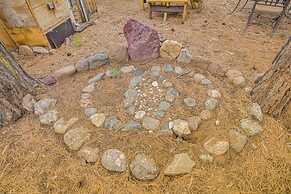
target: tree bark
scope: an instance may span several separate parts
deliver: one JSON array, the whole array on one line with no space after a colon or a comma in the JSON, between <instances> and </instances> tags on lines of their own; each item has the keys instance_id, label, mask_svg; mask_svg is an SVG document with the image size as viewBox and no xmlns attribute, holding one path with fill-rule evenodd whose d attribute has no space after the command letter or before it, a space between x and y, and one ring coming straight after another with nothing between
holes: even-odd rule
<instances>
[{"instance_id":1,"label":"tree bark","mask_svg":"<svg viewBox=\"0 0 291 194\"><path fill-rule=\"evenodd\" d=\"M38 81L34 79L26 73L23 69L14 59L6 49L0 41L0 127L5 126L15 121L20 118L24 111L23 110L21 105L22 99L25 95L29 93L33 94L34 88L38 83Z\"/></svg>"},{"instance_id":2,"label":"tree bark","mask_svg":"<svg viewBox=\"0 0 291 194\"><path fill-rule=\"evenodd\" d=\"M291 89L291 44L290 46L291 36L275 58L270 69L258 80L255 87L251 93L252 99L258 102L261 106L262 110L266 113L276 117L281 115L287 108L290 108L291 92L290 87Z\"/></svg>"}]
</instances>

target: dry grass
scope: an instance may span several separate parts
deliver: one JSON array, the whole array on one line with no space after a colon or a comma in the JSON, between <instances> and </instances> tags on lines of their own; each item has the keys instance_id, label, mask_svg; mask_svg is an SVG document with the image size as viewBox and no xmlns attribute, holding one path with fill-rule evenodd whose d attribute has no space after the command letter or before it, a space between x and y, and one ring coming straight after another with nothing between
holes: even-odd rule
<instances>
[{"instance_id":1,"label":"dry grass","mask_svg":"<svg viewBox=\"0 0 291 194\"><path fill-rule=\"evenodd\" d=\"M184 176L172 178L164 177L162 173L153 182L143 182L137 181L127 172L121 174L109 173L99 163L83 166L76 154L67 150L60 136L55 134L50 127L43 127L33 115L27 115L14 125L0 130L0 192L15 193L147 193L291 193L291 163L290 148L286 146L290 139L290 129L284 128L280 121L269 117L265 116L263 123L264 132L250 139L243 151L239 154L228 153L220 157L216 157L213 165L201 165L198 160L198 155L205 152L201 145L210 136L226 136L228 129L237 128L239 119L248 117L247 108L251 98L241 90L235 89L223 81L212 78L222 94L223 98L214 118L202 123L198 131L194 132L185 142L157 133L150 134L146 132L130 133L111 133L104 130L97 130L87 121L79 104L80 92L88 78L111 67L105 67L99 70L83 74L79 74L39 93L38 98L48 95L58 99L57 110L62 110L61 115L67 119L73 116L79 117L80 121L77 125L82 125L91 130L93 137L89 144L98 146L101 154L108 148L118 148L125 152L130 162L138 152L147 153L153 157L162 170L171 159L175 153L187 152L196 163L193 172ZM234 68L242 71L248 80L252 79L254 73L259 73L266 70L288 35L290 27L287 22L283 22L279 30L278 35L272 38L259 32L270 30L268 26L252 25L246 35L240 34L246 19L246 12L241 12L231 16L226 14L234 6L234 1L220 1L204 0L204 7L198 15L191 9L183 28L181 25L181 18L176 16L170 16L168 22L164 23L161 15L155 14L153 20L148 20L148 13L139 10L136 0L98 1L99 14L94 15L97 25L92 26L79 35L83 43L81 47L63 46L52 56L18 59L23 63L26 70L35 77L40 78L65 65L72 65L82 56L88 56L108 48L112 42L125 42L122 30L124 23L131 17L147 22L158 30L162 38L174 39L182 43L193 52L194 56L203 56L213 61L220 62L228 68ZM111 114L116 113L123 121L127 119L124 115L124 110L116 105L122 104L122 90L130 77L122 78L112 81L104 80L101 93L94 95L96 106L102 107L96 100L107 99L109 105L103 109ZM186 76L181 79L172 80L176 87L186 95L191 95L201 103L206 96L203 90L193 83L193 79ZM196 111L185 111L177 101L174 112L179 115L198 114L202 107L198 106ZM159 59L141 68L147 68L151 65L162 65L168 62ZM215 118L222 122L219 127L214 125ZM183 68L197 71L192 64ZM247 86L253 86L253 82L249 82ZM281 119L290 121L290 117ZM111 107L109 102L114 103ZM115 91L119 94L111 93ZM112 99L113 94L116 99Z\"/></svg>"}]
</instances>

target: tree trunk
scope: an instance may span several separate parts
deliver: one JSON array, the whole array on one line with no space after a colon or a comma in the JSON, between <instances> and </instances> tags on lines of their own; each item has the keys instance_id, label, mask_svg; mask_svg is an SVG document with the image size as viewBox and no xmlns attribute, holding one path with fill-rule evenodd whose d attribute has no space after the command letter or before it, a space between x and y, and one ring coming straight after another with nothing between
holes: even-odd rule
<instances>
[{"instance_id":1,"label":"tree trunk","mask_svg":"<svg viewBox=\"0 0 291 194\"><path fill-rule=\"evenodd\" d=\"M273 116L279 116L285 109L290 108L291 92L290 87L291 89L291 50L290 46L291 36L275 58L270 69L258 80L255 87L252 91L251 95L252 95L253 100L257 101L261 105L263 112L264 112Z\"/></svg>"},{"instance_id":2,"label":"tree trunk","mask_svg":"<svg viewBox=\"0 0 291 194\"><path fill-rule=\"evenodd\" d=\"M29 93L33 93L34 88L38 82L27 74L22 68L13 58L10 54L5 48L0 41L0 127L5 126L15 121L20 118L23 112L21 105L22 99L25 95Z\"/></svg>"}]
</instances>

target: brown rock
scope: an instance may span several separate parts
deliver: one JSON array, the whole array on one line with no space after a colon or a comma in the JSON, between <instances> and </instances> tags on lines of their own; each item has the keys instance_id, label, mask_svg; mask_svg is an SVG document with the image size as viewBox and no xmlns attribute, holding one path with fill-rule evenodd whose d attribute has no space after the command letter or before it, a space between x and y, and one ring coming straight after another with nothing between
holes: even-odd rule
<instances>
[{"instance_id":1,"label":"brown rock","mask_svg":"<svg viewBox=\"0 0 291 194\"><path fill-rule=\"evenodd\" d=\"M212 62L208 65L207 70L207 71L211 73L214 77L224 77L226 73L226 69L222 66L219 64Z\"/></svg>"},{"instance_id":2,"label":"brown rock","mask_svg":"<svg viewBox=\"0 0 291 194\"><path fill-rule=\"evenodd\" d=\"M76 72L76 70L74 66L67 66L62 68L58 70L57 70L53 73L53 77L58 80L60 79L74 75Z\"/></svg>"},{"instance_id":3,"label":"brown rock","mask_svg":"<svg viewBox=\"0 0 291 194\"><path fill-rule=\"evenodd\" d=\"M82 148L79 152L78 150L78 155L81 159L82 158L88 162L92 163L97 162L97 161L99 158L99 149L97 148L89 147L86 147Z\"/></svg>"},{"instance_id":4,"label":"brown rock","mask_svg":"<svg viewBox=\"0 0 291 194\"><path fill-rule=\"evenodd\" d=\"M127 46L128 45L119 43L117 44L116 44L110 49L109 54L110 61L112 61L118 63L126 63L128 60L128 51Z\"/></svg>"},{"instance_id":5,"label":"brown rock","mask_svg":"<svg viewBox=\"0 0 291 194\"><path fill-rule=\"evenodd\" d=\"M220 155L222 155L228 151L229 147L229 142L225 141L226 140L221 140L215 137L213 137L208 140L208 141L203 144L203 147L209 152L213 154Z\"/></svg>"},{"instance_id":6,"label":"brown rock","mask_svg":"<svg viewBox=\"0 0 291 194\"><path fill-rule=\"evenodd\" d=\"M157 31L135 20L131 19L125 24L125 25L123 29L125 37L126 37L128 45L128 53L131 59L136 62L145 62L159 57L160 43L160 39Z\"/></svg>"},{"instance_id":7,"label":"brown rock","mask_svg":"<svg viewBox=\"0 0 291 194\"><path fill-rule=\"evenodd\" d=\"M169 59L176 59L179 55L182 48L182 44L176 41L171 40L167 40L163 42L161 47L160 50L161 57Z\"/></svg>"},{"instance_id":8,"label":"brown rock","mask_svg":"<svg viewBox=\"0 0 291 194\"><path fill-rule=\"evenodd\" d=\"M33 56L34 54L31 48L27 45L19 45L19 54L29 56Z\"/></svg>"},{"instance_id":9,"label":"brown rock","mask_svg":"<svg viewBox=\"0 0 291 194\"><path fill-rule=\"evenodd\" d=\"M230 144L230 148L236 152L237 153L241 152L241 151L244 147L247 142L248 139L246 135L240 133L235 130L230 130L229 133Z\"/></svg>"}]
</instances>

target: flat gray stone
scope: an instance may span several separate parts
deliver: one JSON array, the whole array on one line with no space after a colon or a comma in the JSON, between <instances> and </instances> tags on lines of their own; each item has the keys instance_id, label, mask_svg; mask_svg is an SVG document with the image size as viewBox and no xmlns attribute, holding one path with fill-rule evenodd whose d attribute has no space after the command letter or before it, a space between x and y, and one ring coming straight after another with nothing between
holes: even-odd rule
<instances>
[{"instance_id":1,"label":"flat gray stone","mask_svg":"<svg viewBox=\"0 0 291 194\"><path fill-rule=\"evenodd\" d=\"M130 131L141 130L142 128L142 127L141 123L137 121L131 120L132 121L128 121L124 128L123 127L122 131Z\"/></svg>"},{"instance_id":2,"label":"flat gray stone","mask_svg":"<svg viewBox=\"0 0 291 194\"><path fill-rule=\"evenodd\" d=\"M172 103L173 101L174 103L175 97L175 96L170 94L168 94L165 96L165 100Z\"/></svg>"},{"instance_id":3,"label":"flat gray stone","mask_svg":"<svg viewBox=\"0 0 291 194\"><path fill-rule=\"evenodd\" d=\"M65 67L64 67L55 71L53 74L53 77L57 80L59 80L66 77L69 77L75 74L76 72L76 70L74 66L67 66Z\"/></svg>"},{"instance_id":4,"label":"flat gray stone","mask_svg":"<svg viewBox=\"0 0 291 194\"><path fill-rule=\"evenodd\" d=\"M54 124L55 121L56 123L58 116L58 112L55 110L49 110L48 112L42 115L40 115L39 119L41 123L41 124L46 125L50 125Z\"/></svg>"},{"instance_id":5,"label":"flat gray stone","mask_svg":"<svg viewBox=\"0 0 291 194\"><path fill-rule=\"evenodd\" d=\"M247 142L248 138L247 136L240 133L235 130L230 130L229 132L230 148L236 152L237 153L241 152Z\"/></svg>"},{"instance_id":6,"label":"flat gray stone","mask_svg":"<svg viewBox=\"0 0 291 194\"><path fill-rule=\"evenodd\" d=\"M200 84L205 85L211 85L212 83L212 81L211 80L204 78L206 79L202 79L200 83Z\"/></svg>"},{"instance_id":7,"label":"flat gray stone","mask_svg":"<svg viewBox=\"0 0 291 194\"><path fill-rule=\"evenodd\" d=\"M175 67L175 73L179 75L182 75L186 72L180 67Z\"/></svg>"},{"instance_id":8,"label":"flat gray stone","mask_svg":"<svg viewBox=\"0 0 291 194\"><path fill-rule=\"evenodd\" d=\"M127 108L131 106L135 101L135 97L127 97L129 98L125 98L123 104L124 102L124 107Z\"/></svg>"},{"instance_id":9,"label":"flat gray stone","mask_svg":"<svg viewBox=\"0 0 291 194\"><path fill-rule=\"evenodd\" d=\"M185 120L179 119L177 119L173 121L173 130L175 134L179 137L183 137L191 134L191 132L188 124Z\"/></svg>"},{"instance_id":10,"label":"flat gray stone","mask_svg":"<svg viewBox=\"0 0 291 194\"><path fill-rule=\"evenodd\" d=\"M146 114L146 112L142 110L135 112L135 119L142 119Z\"/></svg>"},{"instance_id":11,"label":"flat gray stone","mask_svg":"<svg viewBox=\"0 0 291 194\"><path fill-rule=\"evenodd\" d=\"M86 117L89 117L97 113L97 109L92 107L88 107L90 108L85 108L84 113Z\"/></svg>"},{"instance_id":12,"label":"flat gray stone","mask_svg":"<svg viewBox=\"0 0 291 194\"><path fill-rule=\"evenodd\" d=\"M34 53L47 55L48 53L49 55L49 52L46 48L38 46L34 46L32 49Z\"/></svg>"},{"instance_id":13,"label":"flat gray stone","mask_svg":"<svg viewBox=\"0 0 291 194\"><path fill-rule=\"evenodd\" d=\"M150 130L156 130L158 129L160 125L160 121L154 118L146 116L147 117L144 117L142 125L145 129Z\"/></svg>"},{"instance_id":14,"label":"flat gray stone","mask_svg":"<svg viewBox=\"0 0 291 194\"><path fill-rule=\"evenodd\" d=\"M72 118L68 121L67 122L62 118L60 119L56 122L55 122L53 127L55 132L59 134L65 134L68 129L74 124L78 121L78 118L74 117Z\"/></svg>"},{"instance_id":15,"label":"flat gray stone","mask_svg":"<svg viewBox=\"0 0 291 194\"><path fill-rule=\"evenodd\" d=\"M187 153L184 153L180 154L175 154L174 157L173 161L169 164L167 165L165 170L164 173L167 176L174 176L181 175L185 174L190 173L195 165L195 162L192 160L191 159Z\"/></svg>"},{"instance_id":16,"label":"flat gray stone","mask_svg":"<svg viewBox=\"0 0 291 194\"><path fill-rule=\"evenodd\" d=\"M199 159L202 163L207 164L209 164L213 162L214 161L214 157L208 154L201 154L200 156L199 154Z\"/></svg>"},{"instance_id":17,"label":"flat gray stone","mask_svg":"<svg viewBox=\"0 0 291 194\"><path fill-rule=\"evenodd\" d=\"M201 118L197 116L192 116L194 117L189 117L187 120L188 124L190 129L195 131L196 130L197 130L201 121Z\"/></svg>"},{"instance_id":18,"label":"flat gray stone","mask_svg":"<svg viewBox=\"0 0 291 194\"><path fill-rule=\"evenodd\" d=\"M158 167L152 158L144 154L139 154L135 156L135 159L131 162L130 167L131 172L134 177L139 180L152 180L156 178L159 174L159 172L160 172Z\"/></svg>"},{"instance_id":19,"label":"flat gray stone","mask_svg":"<svg viewBox=\"0 0 291 194\"><path fill-rule=\"evenodd\" d=\"M34 110L34 106L36 102L34 98L31 94L27 94L22 100L22 106L26 111L33 112Z\"/></svg>"},{"instance_id":20,"label":"flat gray stone","mask_svg":"<svg viewBox=\"0 0 291 194\"><path fill-rule=\"evenodd\" d=\"M184 99L184 102L188 107L193 108L197 105L196 100L188 97Z\"/></svg>"},{"instance_id":21,"label":"flat gray stone","mask_svg":"<svg viewBox=\"0 0 291 194\"><path fill-rule=\"evenodd\" d=\"M263 131L263 130L262 126L255 121L254 120L246 119L241 119L240 122L240 126L243 130L247 136L252 136L259 133Z\"/></svg>"},{"instance_id":22,"label":"flat gray stone","mask_svg":"<svg viewBox=\"0 0 291 194\"><path fill-rule=\"evenodd\" d=\"M81 95L81 99L91 99L92 98L92 94L88 93L82 93Z\"/></svg>"},{"instance_id":23,"label":"flat gray stone","mask_svg":"<svg viewBox=\"0 0 291 194\"><path fill-rule=\"evenodd\" d=\"M82 92L85 93L92 93L93 92L95 88L95 84L93 83L89 85L84 88L83 88Z\"/></svg>"},{"instance_id":24,"label":"flat gray stone","mask_svg":"<svg viewBox=\"0 0 291 194\"><path fill-rule=\"evenodd\" d=\"M168 89L167 94L170 94L175 96L179 96L180 95L179 92L174 88L172 87Z\"/></svg>"},{"instance_id":25,"label":"flat gray stone","mask_svg":"<svg viewBox=\"0 0 291 194\"><path fill-rule=\"evenodd\" d=\"M97 148L89 147L86 147L82 148L82 149L78 151L78 157L83 158L86 162L90 163L94 163L98 161L99 157L99 149Z\"/></svg>"},{"instance_id":26,"label":"flat gray stone","mask_svg":"<svg viewBox=\"0 0 291 194\"><path fill-rule=\"evenodd\" d=\"M89 63L87 59L88 58L82 57L81 57L77 63L75 65L76 70L79 72L83 72L89 70Z\"/></svg>"},{"instance_id":27,"label":"flat gray stone","mask_svg":"<svg viewBox=\"0 0 291 194\"><path fill-rule=\"evenodd\" d=\"M132 73L136 76L142 75L143 72L141 71L143 70L137 69L133 70Z\"/></svg>"},{"instance_id":28,"label":"flat gray stone","mask_svg":"<svg viewBox=\"0 0 291 194\"><path fill-rule=\"evenodd\" d=\"M57 102L58 101L52 98L46 98L41 100L40 100L34 104L34 113L38 116L42 115L43 114L47 111L55 106Z\"/></svg>"},{"instance_id":29,"label":"flat gray stone","mask_svg":"<svg viewBox=\"0 0 291 194\"><path fill-rule=\"evenodd\" d=\"M204 75L197 73L194 75L194 78L195 82L200 83L201 83L202 80L206 78Z\"/></svg>"},{"instance_id":30,"label":"flat gray stone","mask_svg":"<svg viewBox=\"0 0 291 194\"><path fill-rule=\"evenodd\" d=\"M152 72L160 72L161 71L161 67L157 66L153 66L151 69Z\"/></svg>"},{"instance_id":31,"label":"flat gray stone","mask_svg":"<svg viewBox=\"0 0 291 194\"><path fill-rule=\"evenodd\" d=\"M131 106L130 107L126 109L126 113L130 115L135 115L135 106L133 105Z\"/></svg>"},{"instance_id":32,"label":"flat gray stone","mask_svg":"<svg viewBox=\"0 0 291 194\"><path fill-rule=\"evenodd\" d=\"M102 73L97 74L97 75L89 80L88 83L89 84L95 83L101 80L102 80L103 76L104 78L105 73L102 72Z\"/></svg>"},{"instance_id":33,"label":"flat gray stone","mask_svg":"<svg viewBox=\"0 0 291 194\"><path fill-rule=\"evenodd\" d=\"M109 57L105 54L98 54L88 57L89 65L90 65L90 69L95 69L104 65L108 63L108 61Z\"/></svg>"},{"instance_id":34,"label":"flat gray stone","mask_svg":"<svg viewBox=\"0 0 291 194\"><path fill-rule=\"evenodd\" d=\"M157 118L163 118L165 114L163 111L158 110L158 111L153 112L153 115Z\"/></svg>"},{"instance_id":35,"label":"flat gray stone","mask_svg":"<svg viewBox=\"0 0 291 194\"><path fill-rule=\"evenodd\" d=\"M110 69L105 72L105 76L110 78L113 77L113 74L111 69Z\"/></svg>"},{"instance_id":36,"label":"flat gray stone","mask_svg":"<svg viewBox=\"0 0 291 194\"><path fill-rule=\"evenodd\" d=\"M224 140L219 140L218 138L214 137L213 137L208 140L208 141L203 144L203 147L209 152L213 154L220 155L222 155L228 151L229 147L229 142L228 142Z\"/></svg>"},{"instance_id":37,"label":"flat gray stone","mask_svg":"<svg viewBox=\"0 0 291 194\"><path fill-rule=\"evenodd\" d=\"M93 104L93 103L90 98L81 98L80 102L80 106L83 108L87 108L92 106Z\"/></svg>"},{"instance_id":38,"label":"flat gray stone","mask_svg":"<svg viewBox=\"0 0 291 194\"><path fill-rule=\"evenodd\" d=\"M159 110L162 111L167 111L171 106L171 104L170 103L165 101L161 101L159 105Z\"/></svg>"},{"instance_id":39,"label":"flat gray stone","mask_svg":"<svg viewBox=\"0 0 291 194\"><path fill-rule=\"evenodd\" d=\"M136 90L132 89L128 89L124 94L125 97L128 98L135 98L137 96L138 92Z\"/></svg>"},{"instance_id":40,"label":"flat gray stone","mask_svg":"<svg viewBox=\"0 0 291 194\"><path fill-rule=\"evenodd\" d=\"M133 89L139 84L142 82L143 78L142 76L137 76L139 77L136 77L130 80L128 87L128 88Z\"/></svg>"},{"instance_id":41,"label":"flat gray stone","mask_svg":"<svg viewBox=\"0 0 291 194\"><path fill-rule=\"evenodd\" d=\"M135 66L131 65L129 66L125 66L120 68L120 71L125 74L128 73L133 72L131 71L135 70Z\"/></svg>"},{"instance_id":42,"label":"flat gray stone","mask_svg":"<svg viewBox=\"0 0 291 194\"><path fill-rule=\"evenodd\" d=\"M191 53L188 49L184 48L185 49L181 49L180 54L177 59L177 62L180 64L188 64L193 61L193 57Z\"/></svg>"},{"instance_id":43,"label":"flat gray stone","mask_svg":"<svg viewBox=\"0 0 291 194\"><path fill-rule=\"evenodd\" d=\"M102 166L108 170L112 172L122 172L126 171L127 166L126 157L125 153L119 150L115 149L111 149L107 150L102 154L101 161Z\"/></svg>"},{"instance_id":44,"label":"flat gray stone","mask_svg":"<svg viewBox=\"0 0 291 194\"><path fill-rule=\"evenodd\" d=\"M170 129L170 125L169 122L165 122L161 124L161 128L160 131L165 134L169 135L173 135L173 131L171 127Z\"/></svg>"},{"instance_id":45,"label":"flat gray stone","mask_svg":"<svg viewBox=\"0 0 291 194\"><path fill-rule=\"evenodd\" d=\"M262 112L261 107L258 103L252 103L250 107L250 113L254 119L259 120L257 121L261 121L263 120L263 116Z\"/></svg>"},{"instance_id":46,"label":"flat gray stone","mask_svg":"<svg viewBox=\"0 0 291 194\"><path fill-rule=\"evenodd\" d=\"M78 128L72 129L65 133L64 138L64 142L69 148L70 149L75 151L79 150L84 143L84 142L89 140L90 136L90 134L86 128L85 130L82 126L81 128Z\"/></svg>"},{"instance_id":47,"label":"flat gray stone","mask_svg":"<svg viewBox=\"0 0 291 194\"><path fill-rule=\"evenodd\" d=\"M169 64L165 64L162 69L163 72L170 73L174 71L174 69L173 65Z\"/></svg>"},{"instance_id":48,"label":"flat gray stone","mask_svg":"<svg viewBox=\"0 0 291 194\"><path fill-rule=\"evenodd\" d=\"M106 117L105 124L105 128L111 130L115 130L115 131L120 129L121 127L121 123L119 119L116 118L118 117L112 116L107 118Z\"/></svg>"},{"instance_id":49,"label":"flat gray stone","mask_svg":"<svg viewBox=\"0 0 291 194\"><path fill-rule=\"evenodd\" d=\"M212 110L211 111L216 109L218 105L218 101L215 99L209 99L207 100L206 100L204 104L206 109L208 110Z\"/></svg>"},{"instance_id":50,"label":"flat gray stone","mask_svg":"<svg viewBox=\"0 0 291 194\"><path fill-rule=\"evenodd\" d=\"M221 96L221 94L219 90L214 89L210 89L208 90L207 91L207 95L212 98L220 98Z\"/></svg>"}]
</instances>

